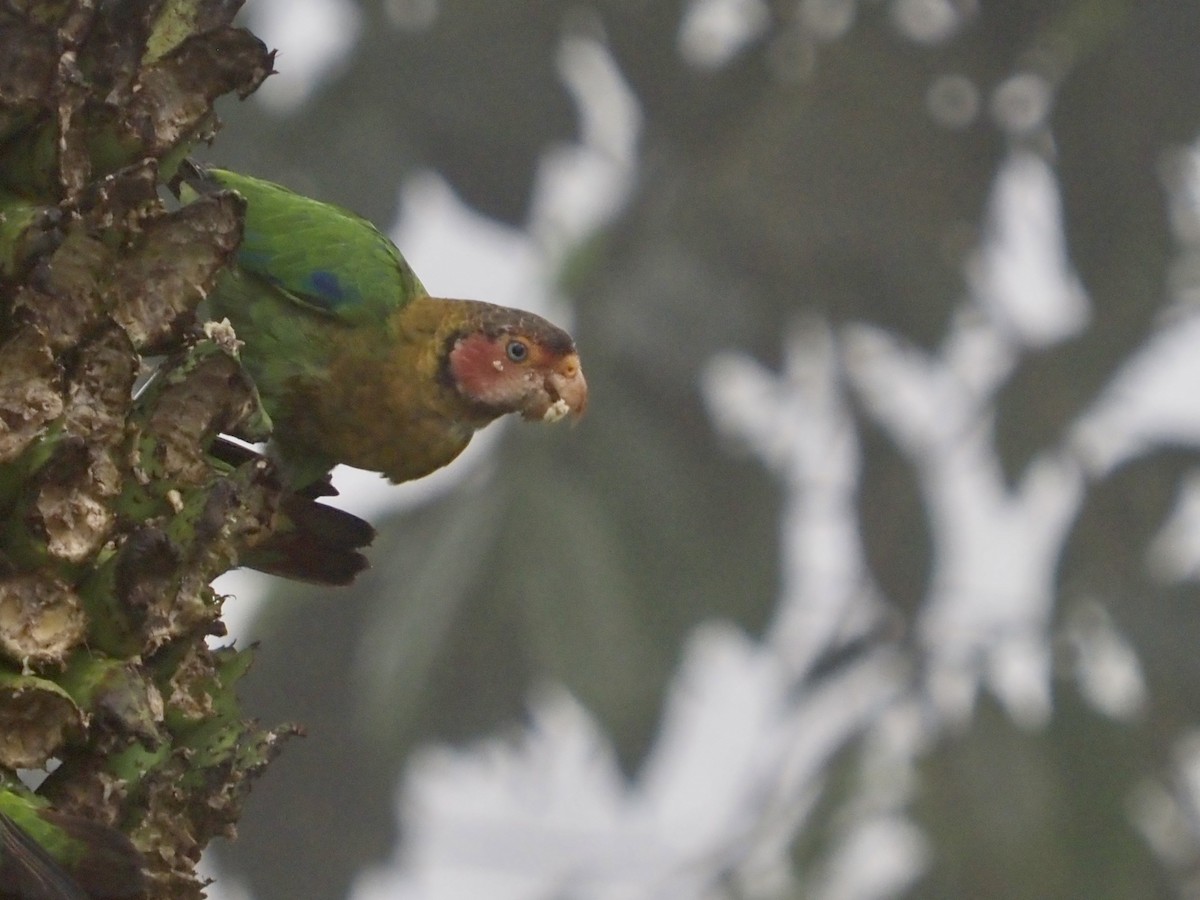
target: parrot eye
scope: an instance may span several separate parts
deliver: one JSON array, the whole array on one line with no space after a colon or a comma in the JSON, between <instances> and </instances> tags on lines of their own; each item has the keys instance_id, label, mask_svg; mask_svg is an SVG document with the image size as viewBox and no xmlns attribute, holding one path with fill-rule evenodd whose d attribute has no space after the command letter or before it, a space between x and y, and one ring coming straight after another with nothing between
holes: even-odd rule
<instances>
[{"instance_id":1,"label":"parrot eye","mask_svg":"<svg viewBox=\"0 0 1200 900\"><path fill-rule=\"evenodd\" d=\"M506 350L506 354L509 359L514 362L523 362L528 358L529 352L528 346L522 341L518 340L511 340L507 345Z\"/></svg>"}]
</instances>

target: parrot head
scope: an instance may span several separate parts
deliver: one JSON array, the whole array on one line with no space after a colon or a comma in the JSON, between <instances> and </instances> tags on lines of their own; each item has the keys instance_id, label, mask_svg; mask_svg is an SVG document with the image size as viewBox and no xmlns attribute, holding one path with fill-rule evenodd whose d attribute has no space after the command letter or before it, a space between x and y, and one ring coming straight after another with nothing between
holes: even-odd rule
<instances>
[{"instance_id":1,"label":"parrot head","mask_svg":"<svg viewBox=\"0 0 1200 900\"><path fill-rule=\"evenodd\" d=\"M458 333L452 339L445 357L445 371L452 386L482 417L489 420L508 413L518 413L527 420L555 421L569 415L578 419L586 409L588 392L578 353L571 337L563 330L534 314L496 307L496 314L482 316L469 330Z\"/></svg>"}]
</instances>

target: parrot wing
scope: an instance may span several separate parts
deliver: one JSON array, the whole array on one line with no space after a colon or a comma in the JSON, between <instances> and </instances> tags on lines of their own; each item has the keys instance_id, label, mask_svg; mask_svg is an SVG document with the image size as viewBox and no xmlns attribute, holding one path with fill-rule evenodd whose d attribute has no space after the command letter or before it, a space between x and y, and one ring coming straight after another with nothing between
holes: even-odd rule
<instances>
[{"instance_id":1,"label":"parrot wing","mask_svg":"<svg viewBox=\"0 0 1200 900\"><path fill-rule=\"evenodd\" d=\"M131 900L145 896L146 882L143 857L125 834L110 826L38 806L6 790L0 790L0 881L0 896L20 900ZM55 851L42 840L56 841L61 850ZM68 861L55 858L58 852L65 853Z\"/></svg>"},{"instance_id":2,"label":"parrot wing","mask_svg":"<svg viewBox=\"0 0 1200 900\"><path fill-rule=\"evenodd\" d=\"M90 900L89 896L46 850L5 814L0 813L0 878L3 884L3 895L25 900Z\"/></svg>"},{"instance_id":3,"label":"parrot wing","mask_svg":"<svg viewBox=\"0 0 1200 900\"><path fill-rule=\"evenodd\" d=\"M368 221L340 207L307 198L279 185L216 168L195 169L196 177L188 181L197 190L231 189L246 199L245 230L237 261L242 270L267 282L303 308L353 323L381 320L413 298L428 293L393 243Z\"/></svg>"}]
</instances>

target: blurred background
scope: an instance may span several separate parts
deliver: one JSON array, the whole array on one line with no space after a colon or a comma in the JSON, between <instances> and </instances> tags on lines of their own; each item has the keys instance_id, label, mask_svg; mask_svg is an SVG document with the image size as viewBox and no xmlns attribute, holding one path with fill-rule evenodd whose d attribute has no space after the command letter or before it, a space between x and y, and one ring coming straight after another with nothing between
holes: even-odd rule
<instances>
[{"instance_id":1,"label":"blurred background","mask_svg":"<svg viewBox=\"0 0 1200 900\"><path fill-rule=\"evenodd\" d=\"M1200 3L1168 0L250 0L242 21L278 50L277 73L254 98L222 108L226 126L206 157L359 211L389 230L432 292L533 308L573 328L593 396L587 419L572 429L493 425L450 470L405 487L340 470L341 503L379 525L370 571L350 590L317 590L237 574L221 583L238 642L263 641L243 700L261 720L307 726L256 786L235 842L208 858L215 899L528 900L1200 897L1200 150Z\"/></svg>"}]
</instances>

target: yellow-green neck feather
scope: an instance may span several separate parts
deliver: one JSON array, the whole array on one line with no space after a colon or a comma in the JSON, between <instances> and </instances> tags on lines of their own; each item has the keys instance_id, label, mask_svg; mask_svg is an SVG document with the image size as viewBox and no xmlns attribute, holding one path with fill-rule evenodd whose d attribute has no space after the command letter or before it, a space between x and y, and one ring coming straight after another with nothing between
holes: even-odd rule
<instances>
[{"instance_id":1,"label":"yellow-green neck feather","mask_svg":"<svg viewBox=\"0 0 1200 900\"><path fill-rule=\"evenodd\" d=\"M384 474L396 483L418 478L451 462L467 445L474 430L488 423L445 381L442 370L444 350L472 315L472 303L419 297L394 312L385 327L372 334L360 328L331 328L328 334L328 373L319 382L296 378L291 385L283 415L277 417L277 431L284 444L309 448L318 455Z\"/></svg>"}]
</instances>

